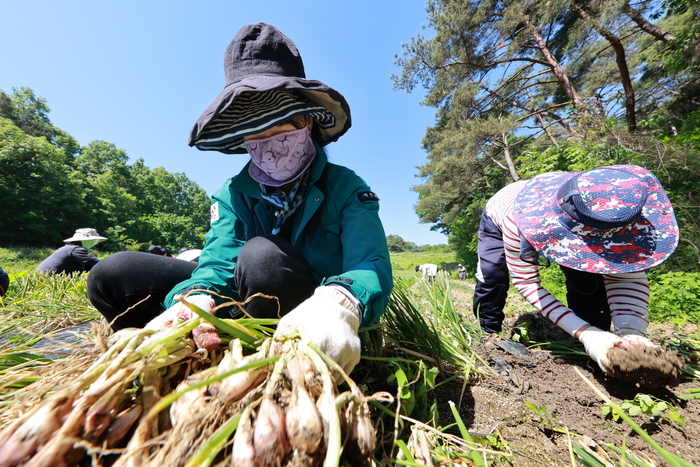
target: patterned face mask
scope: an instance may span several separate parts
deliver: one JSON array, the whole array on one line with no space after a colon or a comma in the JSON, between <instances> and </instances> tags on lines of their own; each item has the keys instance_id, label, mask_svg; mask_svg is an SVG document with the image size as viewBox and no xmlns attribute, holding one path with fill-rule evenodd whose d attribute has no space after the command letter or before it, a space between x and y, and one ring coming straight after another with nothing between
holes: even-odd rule
<instances>
[{"instance_id":1,"label":"patterned face mask","mask_svg":"<svg viewBox=\"0 0 700 467\"><path fill-rule=\"evenodd\" d=\"M252 160L249 166L249 174L255 180L265 185L279 187L299 177L312 162L316 154L316 149L307 127L282 133L271 137L244 141Z\"/></svg>"}]
</instances>

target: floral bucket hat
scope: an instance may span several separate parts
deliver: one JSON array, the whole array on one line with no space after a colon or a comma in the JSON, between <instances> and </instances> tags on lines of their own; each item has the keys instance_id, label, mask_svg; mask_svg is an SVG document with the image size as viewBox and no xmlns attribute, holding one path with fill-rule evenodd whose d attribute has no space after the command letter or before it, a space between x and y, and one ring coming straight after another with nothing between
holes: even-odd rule
<instances>
[{"instance_id":1,"label":"floral bucket hat","mask_svg":"<svg viewBox=\"0 0 700 467\"><path fill-rule=\"evenodd\" d=\"M650 268L663 262L678 247L679 231L672 206L658 179L646 169L631 165L614 165L575 173L567 172L552 172L539 175L528 181L516 198L514 205L514 218L522 236L542 255L559 264L573 269L600 274L611 274L633 272Z\"/></svg>"},{"instance_id":2,"label":"floral bucket hat","mask_svg":"<svg viewBox=\"0 0 700 467\"><path fill-rule=\"evenodd\" d=\"M318 144L322 146L335 141L351 127L350 109L345 99L339 92L319 81L306 79L303 62L298 50L293 42L273 26L265 23L245 25L233 38L224 55L225 87L199 118L190 132L189 145L202 150L212 150L232 154L243 154L247 153L243 137L263 132L296 116L309 114L314 117Z\"/></svg>"}]
</instances>

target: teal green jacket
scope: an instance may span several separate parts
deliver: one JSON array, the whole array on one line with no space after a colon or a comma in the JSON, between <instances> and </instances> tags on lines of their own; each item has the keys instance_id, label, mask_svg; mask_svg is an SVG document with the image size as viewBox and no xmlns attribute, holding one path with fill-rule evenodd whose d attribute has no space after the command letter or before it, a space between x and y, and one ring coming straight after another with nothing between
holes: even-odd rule
<instances>
[{"instance_id":1,"label":"teal green jacket","mask_svg":"<svg viewBox=\"0 0 700 467\"><path fill-rule=\"evenodd\" d=\"M290 242L309 260L314 275L321 285L336 283L349 288L364 306L362 325L372 325L385 310L392 287L392 274L385 233L378 215L379 205L377 198L362 178L349 169L328 162L324 150L317 145L317 154L310 167L310 184L304 201L286 222L292 222ZM238 175L230 179L212 197L212 221L198 265L190 278L174 287L165 300L166 309L174 303L174 296L182 290L197 286L240 301L234 279L234 271L240 250L247 240L257 235L270 234L275 222L274 210L260 196L260 186L248 174L249 162Z\"/></svg>"}]
</instances>

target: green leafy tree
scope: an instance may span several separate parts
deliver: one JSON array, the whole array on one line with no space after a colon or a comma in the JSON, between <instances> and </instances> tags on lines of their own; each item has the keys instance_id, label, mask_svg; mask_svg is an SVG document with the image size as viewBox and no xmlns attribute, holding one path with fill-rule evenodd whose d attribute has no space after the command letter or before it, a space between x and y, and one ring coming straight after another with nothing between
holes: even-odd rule
<instances>
[{"instance_id":1,"label":"green leafy tree","mask_svg":"<svg viewBox=\"0 0 700 467\"><path fill-rule=\"evenodd\" d=\"M639 113L646 121L642 128L646 131L662 131L668 135L676 134L683 122L699 105L700 85L698 78L700 71L700 1L694 0L662 1L662 9L652 17L658 18L658 31L654 34L646 35L640 41L639 54L636 58L636 67L641 71L637 88L639 93L646 97L639 107Z\"/></svg>"},{"instance_id":2,"label":"green leafy tree","mask_svg":"<svg viewBox=\"0 0 700 467\"><path fill-rule=\"evenodd\" d=\"M636 163L661 172L676 194L673 180L683 181L682 173L674 171L693 154L672 141L661 143L649 130L659 128L657 124L648 125L648 108L669 105L677 99L673 88L653 87L643 81L647 69L664 65L644 55L651 41L659 48L673 48L673 39L684 29L696 29L689 17L656 2L601 1L531 2L466 2L459 0L431 0L427 2L428 25L435 33L430 39L419 35L404 45L403 55L395 59L403 72L394 78L395 87L411 92L418 85L427 89L424 104L437 108L435 125L427 130L423 143L428 161L418 169L423 182L414 188L420 196L416 211L420 219L445 232L467 262L479 216L474 214L497 191L510 182L551 170L575 171L615 163ZM698 74L691 66L680 72L666 69L667 83L684 82L686 93ZM642 124L638 123L638 108L644 109ZM699 103L692 103L683 115L688 115ZM690 199L679 199L682 205L693 205ZM693 5L693 12L697 1L675 1ZM676 155L669 161L668 149ZM640 126L646 134L637 134Z\"/></svg>"},{"instance_id":3,"label":"green leafy tree","mask_svg":"<svg viewBox=\"0 0 700 467\"><path fill-rule=\"evenodd\" d=\"M139 222L139 238L148 239L149 243L166 245L170 249L176 250L184 246L191 247L202 247L209 222L209 199L205 191L181 173L171 174L161 167L152 170L145 166L143 159L138 159L132 168L131 192L137 195L139 211L144 213Z\"/></svg>"},{"instance_id":4,"label":"green leafy tree","mask_svg":"<svg viewBox=\"0 0 700 467\"><path fill-rule=\"evenodd\" d=\"M11 98L4 92L0 89L0 117L6 118L12 120L13 118L13 108Z\"/></svg>"},{"instance_id":5,"label":"green leafy tree","mask_svg":"<svg viewBox=\"0 0 700 467\"><path fill-rule=\"evenodd\" d=\"M389 251L394 252L401 252L406 251L406 242L400 236L396 235L388 235L386 238L387 244Z\"/></svg>"},{"instance_id":6,"label":"green leafy tree","mask_svg":"<svg viewBox=\"0 0 700 467\"><path fill-rule=\"evenodd\" d=\"M135 195L131 194L128 189L129 180L131 176L128 164L128 157L124 151L117 148L114 144L104 141L94 141L80 149L80 154L75 161L76 172L72 176L77 181L82 181L85 202L90 208L93 218L93 225L100 232L111 239L111 247L129 248L134 242L133 233L139 214L136 208L138 203Z\"/></svg>"},{"instance_id":7,"label":"green leafy tree","mask_svg":"<svg viewBox=\"0 0 700 467\"><path fill-rule=\"evenodd\" d=\"M206 233L205 227L201 223L197 223L194 218L168 213L155 213L143 216L140 220L146 226L145 231L150 233L150 237L141 237L149 239L149 244L157 244L165 246L175 253L184 246L191 248L202 248L204 244L204 237Z\"/></svg>"},{"instance_id":8,"label":"green leafy tree","mask_svg":"<svg viewBox=\"0 0 700 467\"><path fill-rule=\"evenodd\" d=\"M28 88L13 88L12 94L8 95L0 89L0 117L8 118L26 134L37 137L44 137L50 143L62 149L68 158L74 158L80 149L76 140L63 131L52 125L48 116L50 110L45 99L37 96Z\"/></svg>"},{"instance_id":9,"label":"green leafy tree","mask_svg":"<svg viewBox=\"0 0 700 467\"><path fill-rule=\"evenodd\" d=\"M0 117L0 199L4 200L0 205L0 223L3 227L0 236L2 243L32 245L43 245L59 243L65 234L74 232L76 225L83 225L89 217L86 213L79 186L73 181L70 172L70 161L62 149L47 142L46 138L28 135L7 118Z\"/></svg>"},{"instance_id":10,"label":"green leafy tree","mask_svg":"<svg viewBox=\"0 0 700 467\"><path fill-rule=\"evenodd\" d=\"M145 244L158 243L176 249L182 246L201 247L209 218L209 201L205 192L183 174L170 174L163 168L149 169L140 158L132 167L125 151L106 141L94 141L82 148L72 136L51 124L48 114L50 110L45 99L37 97L30 88L14 88L10 95L0 91L0 195L4 202L0 209L0 220L3 226L0 238L5 244L55 245L81 227L94 227L111 241L104 246L112 250L141 248Z\"/></svg>"},{"instance_id":11,"label":"green leafy tree","mask_svg":"<svg viewBox=\"0 0 700 467\"><path fill-rule=\"evenodd\" d=\"M132 166L128 165L128 157L125 151L118 149L114 144L103 141L93 141L82 150L75 163L80 176L85 178L86 202L91 205L95 216L95 225L109 237L112 249L137 249L149 244L161 244L174 250L182 246L202 246L209 218L209 201L205 192L183 174L171 174L163 168L149 169L141 158Z\"/></svg>"},{"instance_id":12,"label":"green leafy tree","mask_svg":"<svg viewBox=\"0 0 700 467\"><path fill-rule=\"evenodd\" d=\"M10 118L20 129L29 135L39 137L44 136L50 143L54 135L54 129L48 117L50 110L45 99L40 97L37 97L31 89L22 87L23 88L13 88L13 93L9 96L10 102L10 115L6 115L6 118Z\"/></svg>"}]
</instances>

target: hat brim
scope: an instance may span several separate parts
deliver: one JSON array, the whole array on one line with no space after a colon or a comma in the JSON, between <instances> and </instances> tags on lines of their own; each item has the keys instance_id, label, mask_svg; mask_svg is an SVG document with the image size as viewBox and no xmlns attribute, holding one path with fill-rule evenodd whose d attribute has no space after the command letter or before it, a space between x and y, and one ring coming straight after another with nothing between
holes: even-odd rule
<instances>
[{"instance_id":1,"label":"hat brim","mask_svg":"<svg viewBox=\"0 0 700 467\"><path fill-rule=\"evenodd\" d=\"M99 242L103 242L107 240L108 240L108 238L100 236L88 236L74 235L73 237L63 240L64 243L67 243L76 241L95 240L99 240Z\"/></svg>"},{"instance_id":2,"label":"hat brim","mask_svg":"<svg viewBox=\"0 0 700 467\"><path fill-rule=\"evenodd\" d=\"M319 128L320 141L316 141L323 146L335 141L351 127L351 119L349 107L345 99L339 92L319 81L293 77L283 77L275 75L250 75L238 81L228 84L199 118L191 130L188 144L205 150L209 148L198 146L198 142L209 126L213 122L245 92L261 92L276 89L296 90L302 93L311 101L324 108L333 114L336 120L335 125L328 128ZM234 154L243 154L247 152L244 147L236 147L229 150L217 148L212 150Z\"/></svg>"},{"instance_id":3,"label":"hat brim","mask_svg":"<svg viewBox=\"0 0 700 467\"><path fill-rule=\"evenodd\" d=\"M566 214L561 208L557 197L558 187L577 174L570 172L552 172L539 175L530 180L516 197L514 205L514 219L521 233L539 253L556 263L573 269L600 274L615 274L639 271L660 264L674 251L678 244L679 232L672 206L661 185L654 175L641 167L626 165L609 166L630 171L646 182L648 187L648 197L638 220L624 227L596 233L586 231L572 232L563 221Z\"/></svg>"}]
</instances>

